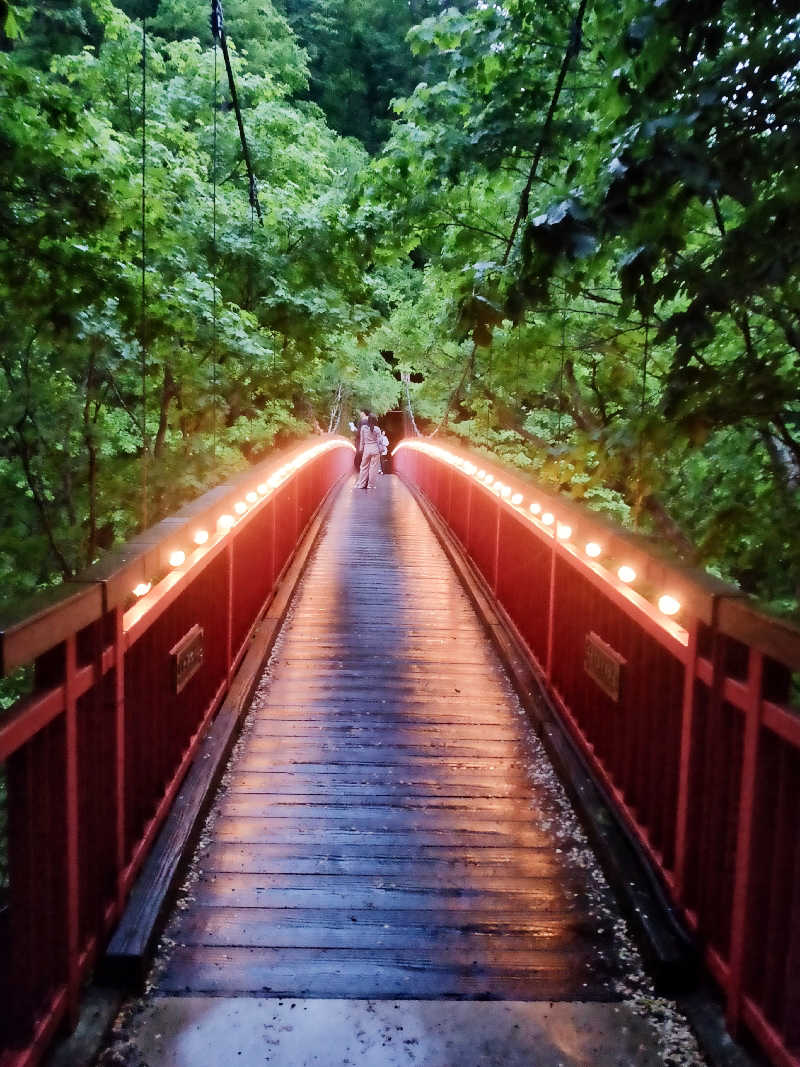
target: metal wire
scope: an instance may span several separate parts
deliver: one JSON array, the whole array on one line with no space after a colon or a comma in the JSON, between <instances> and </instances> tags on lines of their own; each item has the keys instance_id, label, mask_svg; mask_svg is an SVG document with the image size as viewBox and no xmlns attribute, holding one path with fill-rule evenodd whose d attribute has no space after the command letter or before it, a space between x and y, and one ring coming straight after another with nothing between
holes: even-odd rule
<instances>
[{"instance_id":1,"label":"metal wire","mask_svg":"<svg viewBox=\"0 0 800 1067\"><path fill-rule=\"evenodd\" d=\"M561 318L560 368L559 373L558 398L558 411L557 422L556 439L560 444L562 435L561 433L564 398L563 383L564 379L566 344L567 291L565 283L564 290L564 297Z\"/></svg>"},{"instance_id":2,"label":"metal wire","mask_svg":"<svg viewBox=\"0 0 800 1067\"><path fill-rule=\"evenodd\" d=\"M217 39L215 35L214 40L213 126L212 175L212 458L216 461L217 443L217 383L218 337L217 285L217 122L218 100L218 78L217 74L218 56Z\"/></svg>"},{"instance_id":3,"label":"metal wire","mask_svg":"<svg viewBox=\"0 0 800 1067\"><path fill-rule=\"evenodd\" d=\"M644 339L641 382L640 409L640 425L638 434L637 455L637 499L635 512L636 524L639 525L641 516L643 492L643 459L644 443L643 439L644 427L643 423L646 403L646 383L649 353L649 315L646 315L644 321Z\"/></svg>"},{"instance_id":4,"label":"metal wire","mask_svg":"<svg viewBox=\"0 0 800 1067\"><path fill-rule=\"evenodd\" d=\"M142 16L142 125L141 148L141 295L140 347L141 353L142 457L141 472L142 476L141 499L142 529L148 526L148 468L147 405L147 318L146 263L147 250L146 237L146 199L147 195L146 170L147 143L146 138L146 101L147 79L146 48L146 15Z\"/></svg>"}]
</instances>

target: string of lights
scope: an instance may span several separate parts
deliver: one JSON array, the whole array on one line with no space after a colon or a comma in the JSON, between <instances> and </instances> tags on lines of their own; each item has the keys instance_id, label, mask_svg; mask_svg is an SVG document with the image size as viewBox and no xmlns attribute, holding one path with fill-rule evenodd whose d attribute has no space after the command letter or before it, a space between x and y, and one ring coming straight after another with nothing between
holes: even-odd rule
<instances>
[{"instance_id":1,"label":"string of lights","mask_svg":"<svg viewBox=\"0 0 800 1067\"><path fill-rule=\"evenodd\" d=\"M205 547L214 539L218 540L228 534L242 518L268 499L283 483L300 469L321 454L333 448L340 447L355 448L350 442L338 439L334 441L326 441L308 448L280 467L261 482L255 485L234 502L230 510L218 516L216 520L216 531L209 529L207 525L200 525L188 533L186 546L172 549L168 560L169 566L173 571L186 563L192 553ZM140 600L154 589L154 581L142 581L132 589L133 596Z\"/></svg>"},{"instance_id":2,"label":"string of lights","mask_svg":"<svg viewBox=\"0 0 800 1067\"><path fill-rule=\"evenodd\" d=\"M625 586L632 587L638 578L636 570L628 563L616 563L613 570L605 546L597 540L589 540L582 547L575 542L572 525L559 517L551 504L544 506L533 493L529 499L485 469L445 448L422 441L401 441L394 450L393 455L401 448L413 448L424 452L458 469L490 492L499 497L534 525L541 533L569 546L577 553L582 552L609 581L613 577ZM656 604L660 613L669 618L681 612L682 604L672 593L666 592L657 597ZM605 557L606 565L600 562Z\"/></svg>"}]
</instances>

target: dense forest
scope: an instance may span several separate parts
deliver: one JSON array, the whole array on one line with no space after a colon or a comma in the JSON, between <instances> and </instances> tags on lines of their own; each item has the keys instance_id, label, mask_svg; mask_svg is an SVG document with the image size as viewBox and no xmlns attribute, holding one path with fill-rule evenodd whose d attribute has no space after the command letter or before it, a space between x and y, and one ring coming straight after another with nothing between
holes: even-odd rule
<instances>
[{"instance_id":1,"label":"dense forest","mask_svg":"<svg viewBox=\"0 0 800 1067\"><path fill-rule=\"evenodd\" d=\"M226 0L225 23L262 219L248 200L248 178L226 73L201 0L55 0L39 3L0 3L0 497L0 576L7 601L68 577L108 548L294 435L344 425L353 407L410 408L421 433L455 434L668 545L677 558L708 567L784 613L797 612L800 577L800 105L796 5L775 0L513 0L446 5L428 0Z\"/></svg>"}]
</instances>

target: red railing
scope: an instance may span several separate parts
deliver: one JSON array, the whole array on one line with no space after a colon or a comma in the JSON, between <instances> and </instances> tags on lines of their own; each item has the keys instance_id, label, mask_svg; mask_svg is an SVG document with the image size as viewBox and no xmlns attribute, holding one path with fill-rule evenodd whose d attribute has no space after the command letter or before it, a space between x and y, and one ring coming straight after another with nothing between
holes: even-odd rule
<instances>
[{"instance_id":1,"label":"red railing","mask_svg":"<svg viewBox=\"0 0 800 1067\"><path fill-rule=\"evenodd\" d=\"M726 998L728 1021L733 1029L746 1025L776 1065L800 1066L800 710L791 706L792 672L800 670L800 631L760 614L731 587L659 560L645 541L612 526L585 509L458 447L407 439L394 452L395 470L425 493L461 542L524 642L560 716L608 794L644 848L692 929Z\"/></svg>"},{"instance_id":2,"label":"red railing","mask_svg":"<svg viewBox=\"0 0 800 1067\"><path fill-rule=\"evenodd\" d=\"M0 719L0 770L4 769L7 796L6 881L0 901L0 1067L22 1067L36 1063L60 1024L75 1022L80 989L120 914L130 888L177 791L207 724L216 712L247 646L250 636L313 513L333 485L352 466L353 446L336 436L306 442L267 461L198 500L128 544L1 633L2 672L34 662L34 693ZM192 666L171 654L187 635L198 637L201 629L202 661L183 687L175 672Z\"/></svg>"}]
</instances>

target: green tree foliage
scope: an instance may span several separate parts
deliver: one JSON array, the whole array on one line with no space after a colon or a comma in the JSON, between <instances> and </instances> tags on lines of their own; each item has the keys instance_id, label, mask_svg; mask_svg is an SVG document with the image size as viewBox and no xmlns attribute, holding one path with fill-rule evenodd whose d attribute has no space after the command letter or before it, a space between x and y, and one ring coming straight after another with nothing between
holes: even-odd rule
<instances>
[{"instance_id":1,"label":"green tree foliage","mask_svg":"<svg viewBox=\"0 0 800 1067\"><path fill-rule=\"evenodd\" d=\"M251 216L240 144L221 59L217 65L217 108L214 104L215 57L198 6L166 1L149 13L147 40L144 315L142 301L142 29L109 0L15 8L24 35L0 56L0 304L5 327L0 345L0 487L5 509L0 531L0 572L11 597L71 574L142 524L145 499L149 523L262 454L276 438L323 424L353 354L334 345L342 335L363 335L378 317L364 235L345 207L365 158L360 146L331 133L314 105L290 103L306 76L303 56L284 20L265 4L230 3L228 31L264 218L262 227ZM366 376L389 407L398 386L381 360ZM264 54L278 58L263 70Z\"/></svg>"},{"instance_id":2,"label":"green tree foliage","mask_svg":"<svg viewBox=\"0 0 800 1067\"><path fill-rule=\"evenodd\" d=\"M359 139L371 154L377 151L389 136L392 120L392 100L409 94L420 80L430 77L430 63L417 62L405 42L406 35L417 22L440 11L443 5L436 0L281 0L288 20L308 54L310 73L308 97L322 108L331 127L343 135Z\"/></svg>"},{"instance_id":3,"label":"green tree foliage","mask_svg":"<svg viewBox=\"0 0 800 1067\"><path fill-rule=\"evenodd\" d=\"M205 4L176 0L55 0L0 5L0 402L0 486L7 512L0 530L0 573L14 593L71 573L142 522L142 479L147 476L150 521L259 455L279 436L327 423L337 397L385 410L397 403L403 371L420 429L459 435L672 546L680 557L707 565L784 610L796 610L800 575L800 304L798 300L800 109L796 66L797 10L774 1L508 0L505 4L382 0L226 0L226 23L265 223L251 219L245 170L221 60L215 64ZM147 15L146 315L141 308L142 14Z\"/></svg>"},{"instance_id":4,"label":"green tree foliage","mask_svg":"<svg viewBox=\"0 0 800 1067\"><path fill-rule=\"evenodd\" d=\"M427 18L410 35L417 55L447 61L447 75L396 104L400 119L384 154L374 162L366 196L390 211L393 246L422 266L419 291L383 328L408 340L406 325L424 307L431 329L406 359L426 380L414 390L419 413L485 445L668 541L685 558L704 562L782 606L796 605L800 558L796 529L800 514L800 401L797 198L800 193L800 102L796 67L797 11L774 3L605 3L515 0Z\"/></svg>"}]
</instances>

